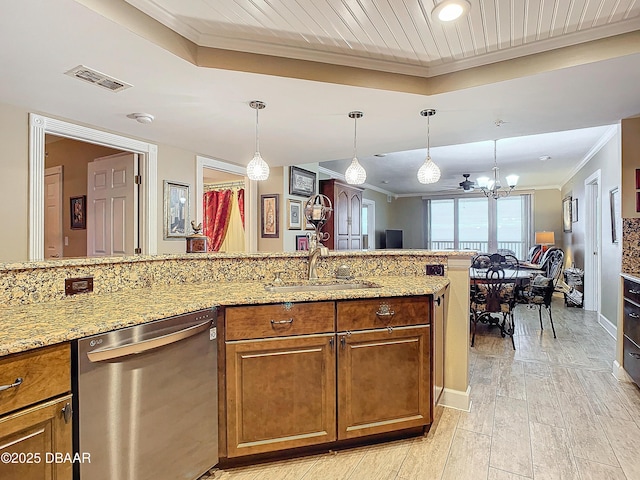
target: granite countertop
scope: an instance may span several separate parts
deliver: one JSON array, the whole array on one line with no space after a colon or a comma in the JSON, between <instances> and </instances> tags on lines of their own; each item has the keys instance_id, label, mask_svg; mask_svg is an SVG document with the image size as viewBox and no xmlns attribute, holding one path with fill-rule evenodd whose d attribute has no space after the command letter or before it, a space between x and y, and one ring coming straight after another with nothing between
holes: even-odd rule
<instances>
[{"instance_id":1,"label":"granite countertop","mask_svg":"<svg viewBox=\"0 0 640 480\"><path fill-rule=\"evenodd\" d=\"M228 282L170 285L98 295L94 294L82 294L50 302L4 308L0 314L0 356L54 344L193 311L220 306L348 299L434 294L450 283L446 277L425 276L407 277L388 277L357 279L379 284L379 288L278 293L266 292L264 282Z\"/></svg>"},{"instance_id":2,"label":"granite countertop","mask_svg":"<svg viewBox=\"0 0 640 480\"><path fill-rule=\"evenodd\" d=\"M640 272L629 273L627 272L622 272L621 275L624 278L640 283Z\"/></svg>"}]
</instances>

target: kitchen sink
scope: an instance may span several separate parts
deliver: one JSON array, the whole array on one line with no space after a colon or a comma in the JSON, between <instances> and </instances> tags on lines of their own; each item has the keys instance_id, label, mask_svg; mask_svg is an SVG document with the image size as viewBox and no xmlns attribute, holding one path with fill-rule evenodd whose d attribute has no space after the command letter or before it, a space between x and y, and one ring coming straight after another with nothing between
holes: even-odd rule
<instances>
[{"instance_id":1,"label":"kitchen sink","mask_svg":"<svg viewBox=\"0 0 640 480\"><path fill-rule=\"evenodd\" d=\"M341 290L380 288L380 285L371 282L348 280L344 281L336 280L315 280L311 281L305 280L299 280L295 281L282 281L281 283L265 285L265 290L271 292L295 292L318 291Z\"/></svg>"}]
</instances>

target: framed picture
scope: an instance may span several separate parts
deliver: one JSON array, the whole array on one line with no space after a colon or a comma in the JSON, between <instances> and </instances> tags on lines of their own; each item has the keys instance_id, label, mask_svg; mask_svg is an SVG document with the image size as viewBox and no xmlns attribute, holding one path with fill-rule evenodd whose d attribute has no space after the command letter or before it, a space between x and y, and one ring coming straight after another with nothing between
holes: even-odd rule
<instances>
[{"instance_id":1,"label":"framed picture","mask_svg":"<svg viewBox=\"0 0 640 480\"><path fill-rule=\"evenodd\" d=\"M81 196L70 197L70 207L71 229L86 229L86 194Z\"/></svg>"},{"instance_id":2,"label":"framed picture","mask_svg":"<svg viewBox=\"0 0 640 480\"><path fill-rule=\"evenodd\" d=\"M302 202L297 200L287 200L288 222L288 230L298 230L302 229L302 222L303 218L302 211Z\"/></svg>"},{"instance_id":3,"label":"framed picture","mask_svg":"<svg viewBox=\"0 0 640 480\"><path fill-rule=\"evenodd\" d=\"M572 223L578 222L578 200L579 199L575 198L572 200L571 215L572 219Z\"/></svg>"},{"instance_id":4,"label":"framed picture","mask_svg":"<svg viewBox=\"0 0 640 480\"><path fill-rule=\"evenodd\" d=\"M572 216L571 212L572 204L572 197L567 195L562 201L562 208L563 232L567 233L572 231Z\"/></svg>"},{"instance_id":5,"label":"framed picture","mask_svg":"<svg viewBox=\"0 0 640 480\"><path fill-rule=\"evenodd\" d=\"M189 224L190 200L189 185L165 180L164 183L164 239L187 237L187 228Z\"/></svg>"},{"instance_id":6,"label":"framed picture","mask_svg":"<svg viewBox=\"0 0 640 480\"><path fill-rule=\"evenodd\" d=\"M621 228L621 201L619 187L614 187L616 188L611 189L609 193L610 201L611 227L612 243L616 244L619 243Z\"/></svg>"},{"instance_id":7,"label":"framed picture","mask_svg":"<svg viewBox=\"0 0 640 480\"><path fill-rule=\"evenodd\" d=\"M289 194L310 197L316 193L316 173L299 168L291 165L289 178L290 182L289 187Z\"/></svg>"},{"instance_id":8,"label":"framed picture","mask_svg":"<svg viewBox=\"0 0 640 480\"><path fill-rule=\"evenodd\" d=\"M309 249L308 242L308 237L305 235L296 235L296 250L301 251L303 250L306 251Z\"/></svg>"},{"instance_id":9,"label":"framed picture","mask_svg":"<svg viewBox=\"0 0 640 480\"><path fill-rule=\"evenodd\" d=\"M279 238L279 209L278 205L279 201L279 194L266 194L261 196L261 238Z\"/></svg>"},{"instance_id":10,"label":"framed picture","mask_svg":"<svg viewBox=\"0 0 640 480\"><path fill-rule=\"evenodd\" d=\"M636 169L635 172L635 187L636 189L640 189L640 169Z\"/></svg>"}]
</instances>

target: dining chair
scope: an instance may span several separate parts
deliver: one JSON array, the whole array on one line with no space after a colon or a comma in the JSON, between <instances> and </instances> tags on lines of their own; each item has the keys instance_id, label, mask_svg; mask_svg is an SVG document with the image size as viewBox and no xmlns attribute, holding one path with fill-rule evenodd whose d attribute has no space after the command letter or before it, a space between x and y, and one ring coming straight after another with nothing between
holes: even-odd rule
<instances>
[{"instance_id":1,"label":"dining chair","mask_svg":"<svg viewBox=\"0 0 640 480\"><path fill-rule=\"evenodd\" d=\"M478 322L499 327L502 338L509 334L511 338L513 348L515 351L515 343L513 337L515 323L514 318L514 310L516 302L516 281L518 277L519 262L515 256L511 255L491 254L493 255L478 255L472 259L472 270L470 290L470 316L473 327L471 346L474 346L477 327Z\"/></svg>"},{"instance_id":2,"label":"dining chair","mask_svg":"<svg viewBox=\"0 0 640 480\"><path fill-rule=\"evenodd\" d=\"M548 314L552 329L554 338L557 338L554 326L551 307L553 294L556 289L561 278L564 267L564 251L559 248L553 248L546 251L542 266L541 273L534 277L527 286L520 288L517 293L517 300L518 304L524 304L532 308L538 307L539 313L540 329L544 331L542 319L542 307L545 307Z\"/></svg>"}]
</instances>

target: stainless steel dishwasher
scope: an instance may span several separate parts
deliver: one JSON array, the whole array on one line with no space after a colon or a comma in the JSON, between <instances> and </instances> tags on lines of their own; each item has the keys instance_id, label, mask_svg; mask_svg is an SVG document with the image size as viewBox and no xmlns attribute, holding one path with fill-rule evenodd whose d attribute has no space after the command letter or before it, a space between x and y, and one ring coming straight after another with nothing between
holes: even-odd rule
<instances>
[{"instance_id":1,"label":"stainless steel dishwasher","mask_svg":"<svg viewBox=\"0 0 640 480\"><path fill-rule=\"evenodd\" d=\"M74 347L74 395L76 399L75 450L90 455L90 462L76 463L75 478L83 480L194 480L218 462L217 369L216 310L211 309L173 317L78 340Z\"/></svg>"}]
</instances>

